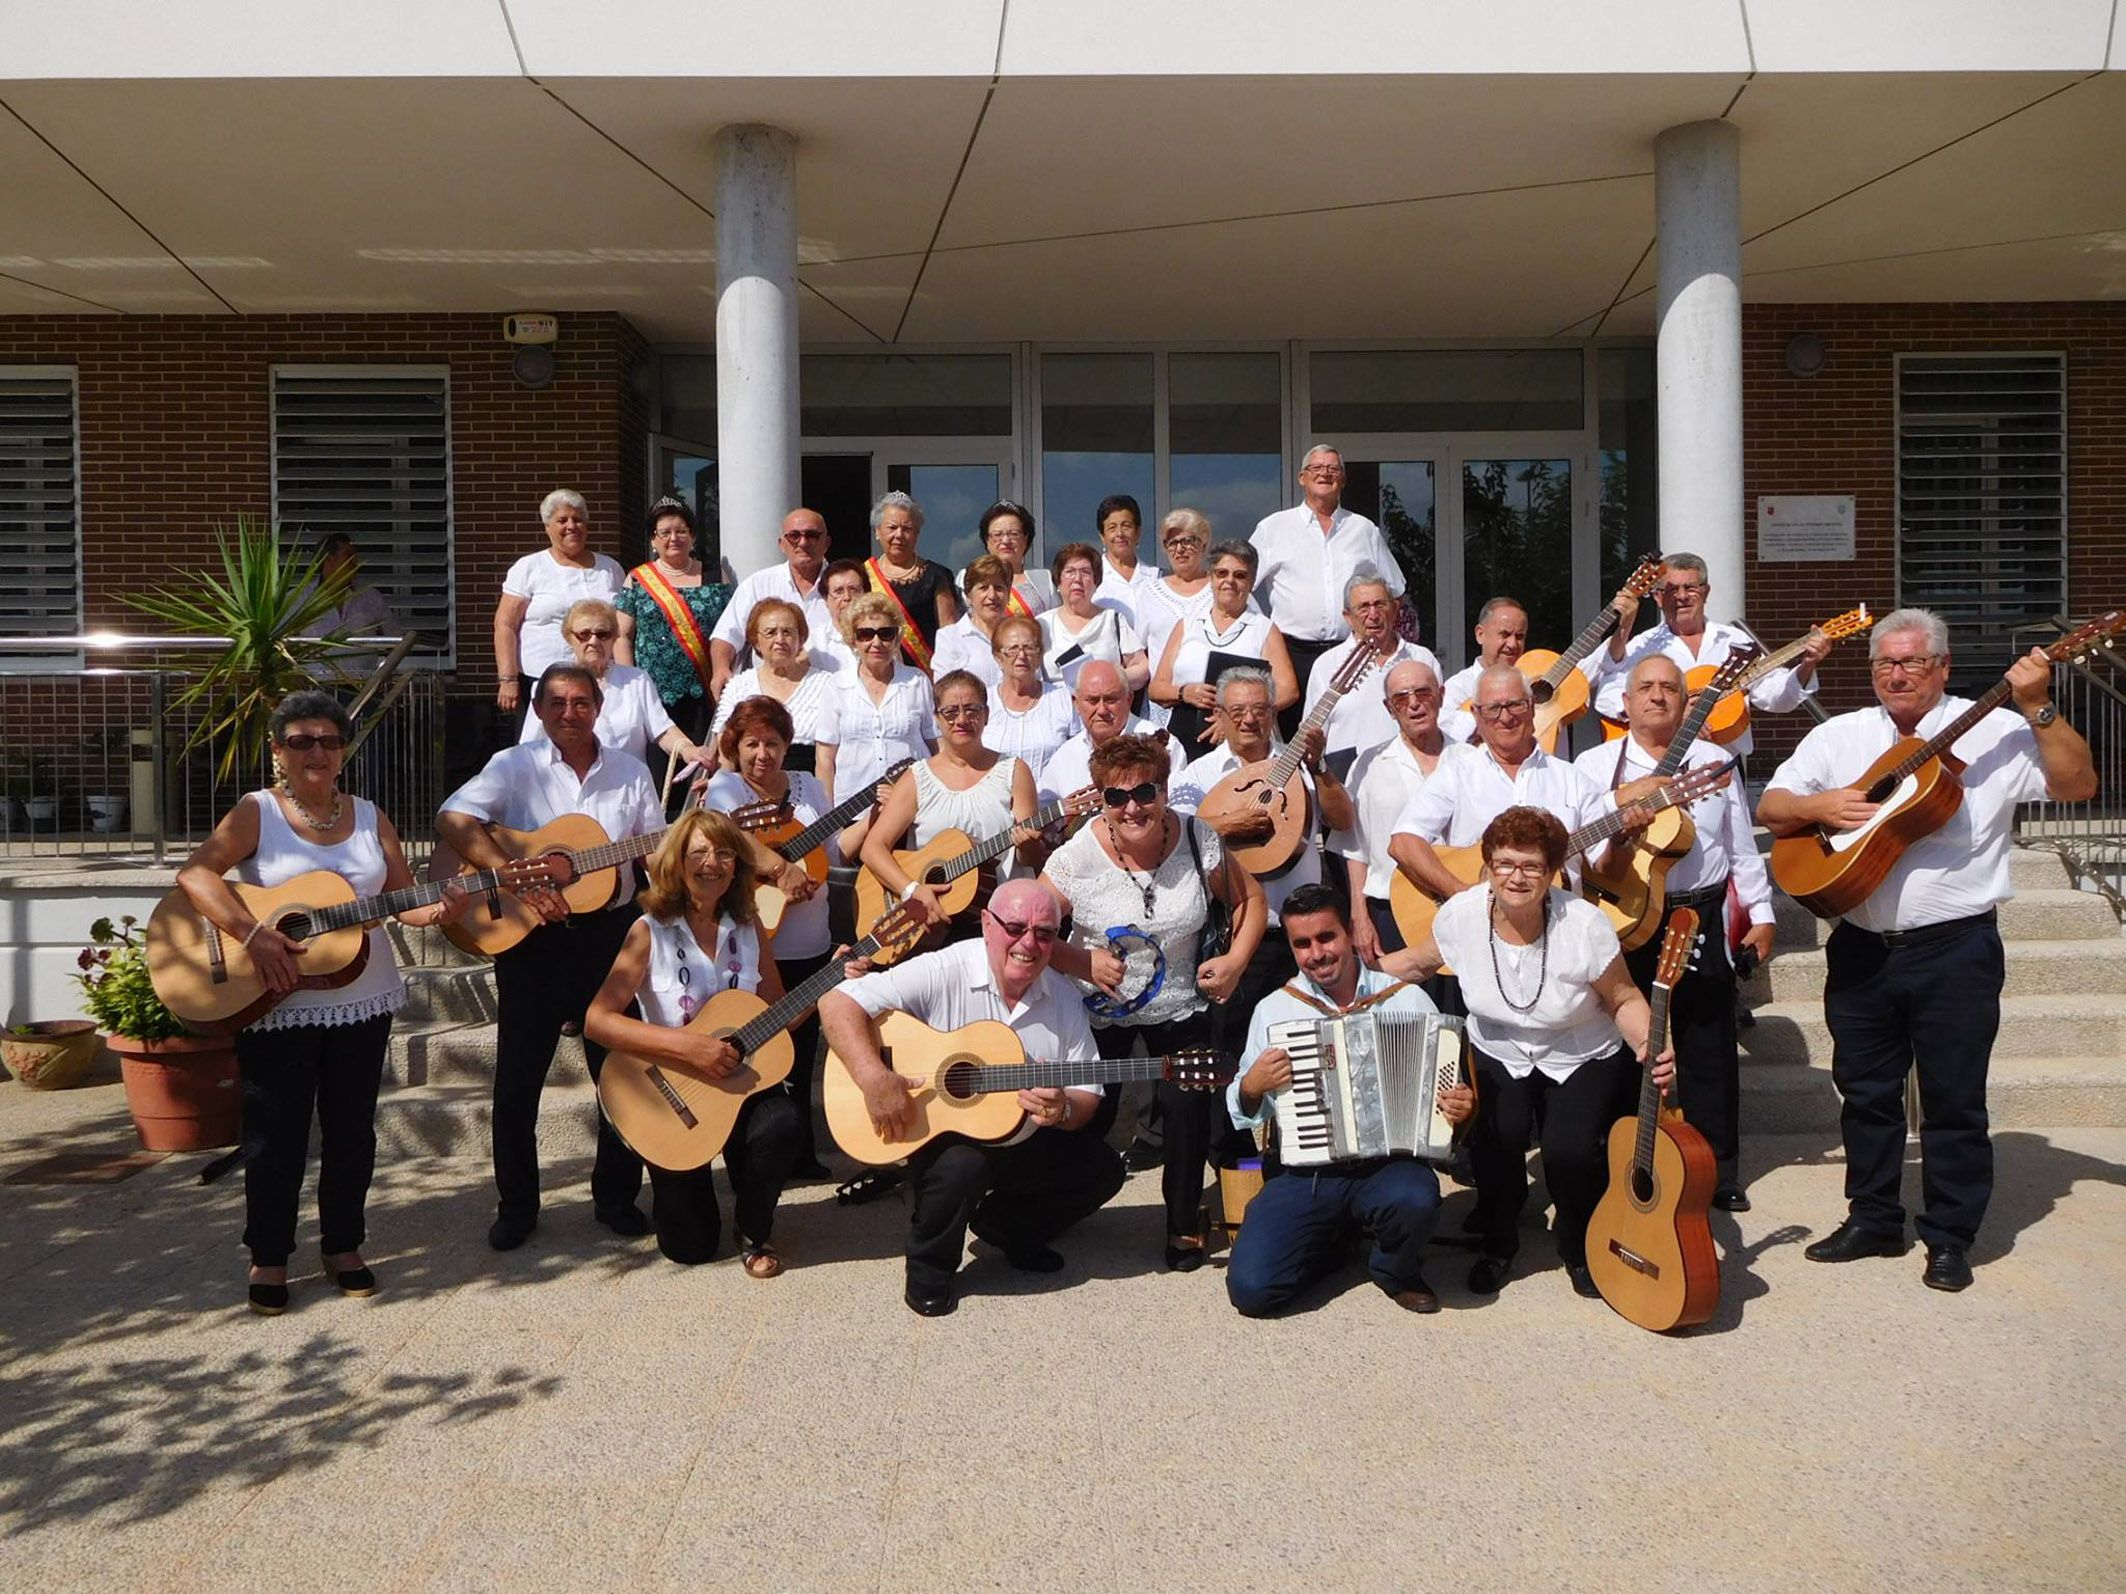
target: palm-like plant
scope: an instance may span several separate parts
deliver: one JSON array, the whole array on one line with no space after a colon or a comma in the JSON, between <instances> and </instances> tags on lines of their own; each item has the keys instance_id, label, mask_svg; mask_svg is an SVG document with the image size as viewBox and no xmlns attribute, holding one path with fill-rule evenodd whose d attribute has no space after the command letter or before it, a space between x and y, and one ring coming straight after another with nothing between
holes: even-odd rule
<instances>
[{"instance_id":1,"label":"palm-like plant","mask_svg":"<svg viewBox=\"0 0 2126 1594\"><path fill-rule=\"evenodd\" d=\"M183 751L222 740L215 778L226 781L238 767L257 768L265 758L271 714L286 693L314 686L332 673L329 642L313 636L321 620L346 601L352 573L324 571L322 557L285 554L280 529L239 516L232 530L214 528L222 570L200 569L184 583L125 598L129 606L197 637L227 637L228 643L174 702L175 708L200 708L199 722Z\"/></svg>"}]
</instances>

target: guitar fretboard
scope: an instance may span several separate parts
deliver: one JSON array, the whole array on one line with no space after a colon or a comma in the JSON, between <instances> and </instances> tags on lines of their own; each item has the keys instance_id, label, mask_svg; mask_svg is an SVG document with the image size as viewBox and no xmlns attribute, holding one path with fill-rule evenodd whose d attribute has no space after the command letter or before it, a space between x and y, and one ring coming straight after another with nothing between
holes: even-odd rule
<instances>
[{"instance_id":1,"label":"guitar fretboard","mask_svg":"<svg viewBox=\"0 0 2126 1594\"><path fill-rule=\"evenodd\" d=\"M1110 1060L1097 1058L1080 1061L1030 1059L1018 1064L977 1063L981 1073L972 1089L975 1094L994 1094L1025 1089L1062 1088L1088 1084L1110 1085L1163 1078L1173 1059L1148 1057Z\"/></svg>"},{"instance_id":2,"label":"guitar fretboard","mask_svg":"<svg viewBox=\"0 0 2126 1594\"><path fill-rule=\"evenodd\" d=\"M1653 772L1656 777L1664 779L1679 773L1691 748L1714 710L1734 686L1723 686L1716 678L1697 694L1688 713L1678 729L1667 751Z\"/></svg>"},{"instance_id":3,"label":"guitar fretboard","mask_svg":"<svg viewBox=\"0 0 2126 1594\"><path fill-rule=\"evenodd\" d=\"M863 792L849 796L774 850L787 862L798 862L825 844L829 836L848 825L853 819L876 801L876 786L896 779L913 761L903 760Z\"/></svg>"},{"instance_id":4,"label":"guitar fretboard","mask_svg":"<svg viewBox=\"0 0 2126 1594\"><path fill-rule=\"evenodd\" d=\"M1291 739L1273 761L1264 781L1265 787L1272 792L1281 791L1298 768L1301 760L1300 744L1308 731L1324 728L1338 701L1371 670L1379 655L1355 648L1354 651L1338 669L1322 696L1304 718Z\"/></svg>"},{"instance_id":5,"label":"guitar fretboard","mask_svg":"<svg viewBox=\"0 0 2126 1594\"><path fill-rule=\"evenodd\" d=\"M1025 821L1020 821L958 855L925 871L923 878L926 883L945 884L998 858L1013 845L1013 837L1021 824L1032 829L1044 829L1071 811L1071 801L1067 799L1045 805Z\"/></svg>"},{"instance_id":6,"label":"guitar fretboard","mask_svg":"<svg viewBox=\"0 0 2126 1594\"><path fill-rule=\"evenodd\" d=\"M887 938L876 928L840 957L831 957L827 963L746 1024L735 1030L730 1038L744 1057L750 1057L771 1039L789 1028L824 995L846 979L845 962L869 957L887 943Z\"/></svg>"},{"instance_id":7,"label":"guitar fretboard","mask_svg":"<svg viewBox=\"0 0 2126 1594\"><path fill-rule=\"evenodd\" d=\"M1612 603L1606 606L1558 657L1540 678L1554 691L1581 662L1615 630L1621 616Z\"/></svg>"},{"instance_id":8,"label":"guitar fretboard","mask_svg":"<svg viewBox=\"0 0 2126 1594\"><path fill-rule=\"evenodd\" d=\"M1662 1093L1655 1083L1651 1065L1643 1067L1634 1150L1634 1168L1643 1174L1651 1174ZM1666 1045L1670 1000L1670 987L1656 982L1651 991L1648 1036L1649 1055L1657 1057Z\"/></svg>"},{"instance_id":9,"label":"guitar fretboard","mask_svg":"<svg viewBox=\"0 0 2126 1594\"><path fill-rule=\"evenodd\" d=\"M1877 803L1886 802L1903 781L1950 747L2005 700L2011 691L2010 681L2004 676L1952 723L1923 744L1881 777L1864 794L1868 801Z\"/></svg>"},{"instance_id":10,"label":"guitar fretboard","mask_svg":"<svg viewBox=\"0 0 2126 1594\"><path fill-rule=\"evenodd\" d=\"M314 933L328 932L344 928L371 925L398 914L439 902L446 884L458 884L470 895L478 895L501 888L499 873L493 869L454 877L449 881L426 882L373 896L304 912Z\"/></svg>"}]
</instances>

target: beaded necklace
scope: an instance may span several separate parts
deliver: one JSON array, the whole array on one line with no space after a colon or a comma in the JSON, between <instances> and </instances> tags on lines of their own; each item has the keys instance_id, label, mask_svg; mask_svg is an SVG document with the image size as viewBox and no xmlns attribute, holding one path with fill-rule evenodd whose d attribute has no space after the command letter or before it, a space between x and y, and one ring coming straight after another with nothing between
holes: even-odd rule
<instances>
[{"instance_id":1,"label":"beaded necklace","mask_svg":"<svg viewBox=\"0 0 2126 1594\"><path fill-rule=\"evenodd\" d=\"M1539 939L1541 950L1537 985L1534 992L1524 1004L1505 991L1499 959L1497 925L1500 909L1495 899L1491 904L1488 922L1491 960L1495 981L1502 999L1515 1013L1526 1014L1532 1011L1540 1001L1547 977L1549 901L1547 895L1543 905L1543 924Z\"/></svg>"}]
</instances>

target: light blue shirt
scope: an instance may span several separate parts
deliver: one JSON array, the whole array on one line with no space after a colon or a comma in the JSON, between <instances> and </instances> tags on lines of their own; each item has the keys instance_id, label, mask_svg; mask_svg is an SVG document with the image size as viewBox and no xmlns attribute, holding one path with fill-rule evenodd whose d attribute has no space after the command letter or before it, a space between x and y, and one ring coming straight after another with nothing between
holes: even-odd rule
<instances>
[{"instance_id":1,"label":"light blue shirt","mask_svg":"<svg viewBox=\"0 0 2126 1594\"><path fill-rule=\"evenodd\" d=\"M1280 987L1258 1004L1252 1015L1239 1070L1225 1092L1229 1117L1237 1129L1253 1129L1274 1113L1275 1101L1266 1094L1258 1112L1250 1116L1242 1111L1240 1079L1269 1046L1268 1031L1273 1025L1328 1016L1294 996L1288 988ZM1411 984L1379 1004L1374 1010L1401 1014L1424 1015L1438 1012L1434 1001L1418 986ZM1396 984L1393 976L1360 964L1353 1002L1359 1002ZM1333 1000L1302 972L1296 981L1333 1009Z\"/></svg>"}]
</instances>

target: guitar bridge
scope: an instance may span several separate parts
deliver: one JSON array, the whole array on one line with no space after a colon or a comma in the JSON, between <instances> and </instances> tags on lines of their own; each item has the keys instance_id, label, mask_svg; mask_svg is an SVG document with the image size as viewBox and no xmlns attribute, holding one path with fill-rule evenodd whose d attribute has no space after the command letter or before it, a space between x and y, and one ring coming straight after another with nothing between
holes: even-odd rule
<instances>
[{"instance_id":1,"label":"guitar bridge","mask_svg":"<svg viewBox=\"0 0 2126 1594\"><path fill-rule=\"evenodd\" d=\"M210 983L216 985L225 984L229 978L223 935L218 926L202 914L202 921L205 931L205 942L210 972Z\"/></svg>"},{"instance_id":2,"label":"guitar bridge","mask_svg":"<svg viewBox=\"0 0 2126 1594\"><path fill-rule=\"evenodd\" d=\"M690 1129L698 1127L698 1120L686 1103L660 1068L652 1064L646 1071L648 1079L659 1091L676 1116L684 1126Z\"/></svg>"},{"instance_id":3,"label":"guitar bridge","mask_svg":"<svg viewBox=\"0 0 2126 1594\"><path fill-rule=\"evenodd\" d=\"M1660 1272L1658 1264L1626 1247L1614 1238L1607 1243L1609 1251L1628 1267L1651 1279L1658 1279Z\"/></svg>"}]
</instances>

